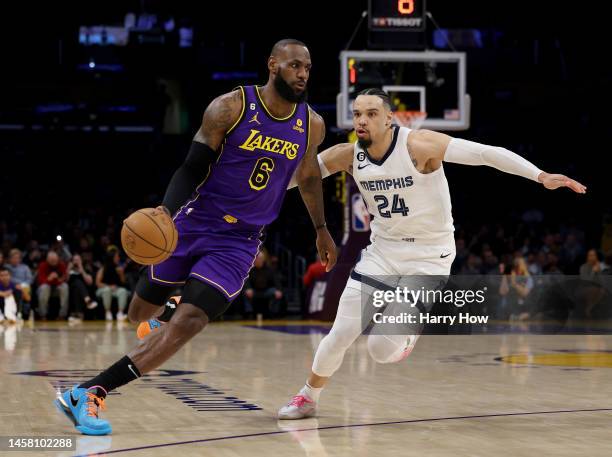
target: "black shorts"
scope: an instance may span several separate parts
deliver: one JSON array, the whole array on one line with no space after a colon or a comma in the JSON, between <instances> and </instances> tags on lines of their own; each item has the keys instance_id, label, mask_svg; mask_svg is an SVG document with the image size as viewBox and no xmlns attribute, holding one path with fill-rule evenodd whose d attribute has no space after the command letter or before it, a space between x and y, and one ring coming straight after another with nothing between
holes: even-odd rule
<instances>
[{"instance_id":1,"label":"black shorts","mask_svg":"<svg viewBox=\"0 0 612 457\"><path fill-rule=\"evenodd\" d=\"M148 270L148 266L141 269L140 276L135 289L136 294L144 300L155 305L164 306L170 296L177 295L181 295L181 303L189 303L203 310L211 321L212 320L224 313L232 302L223 294L215 288L208 284L193 278L188 278L181 290L174 286L164 286L153 282L149 279Z\"/></svg>"}]
</instances>

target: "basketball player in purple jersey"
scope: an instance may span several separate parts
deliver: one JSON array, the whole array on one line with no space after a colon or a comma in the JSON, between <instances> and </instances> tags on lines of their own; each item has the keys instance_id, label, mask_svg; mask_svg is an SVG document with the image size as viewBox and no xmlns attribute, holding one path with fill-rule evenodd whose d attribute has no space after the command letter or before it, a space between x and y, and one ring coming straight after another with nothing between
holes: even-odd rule
<instances>
[{"instance_id":1,"label":"basketball player in purple jersey","mask_svg":"<svg viewBox=\"0 0 612 457\"><path fill-rule=\"evenodd\" d=\"M167 322L141 342L134 350L96 377L59 395L54 403L83 434L104 435L112 432L109 422L98 417L98 410L104 408L104 399L107 393L160 366L206 326L208 322L223 313L241 290L260 248L265 226L277 218L289 182L295 171L301 195L317 232L317 248L329 272L336 262L336 247L325 225L321 176L316 152L325 135L324 121L305 102L307 83L311 66L309 51L302 42L286 39L275 44L268 60L269 78L266 85L241 87L217 98L209 105L184 163L173 176L166 192L161 209L173 214L179 237L177 248L169 259L143 271L129 309L131 322L144 322L156 315ZM180 304L175 310L168 307L160 314L174 314L170 320L159 315L169 295L177 286L184 286Z\"/></svg>"}]
</instances>

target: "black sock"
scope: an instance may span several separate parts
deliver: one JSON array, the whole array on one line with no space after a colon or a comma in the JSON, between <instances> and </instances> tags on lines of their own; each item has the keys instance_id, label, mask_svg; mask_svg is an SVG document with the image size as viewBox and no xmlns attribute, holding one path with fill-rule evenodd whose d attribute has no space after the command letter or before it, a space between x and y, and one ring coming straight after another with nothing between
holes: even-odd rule
<instances>
[{"instance_id":1,"label":"black sock","mask_svg":"<svg viewBox=\"0 0 612 457\"><path fill-rule=\"evenodd\" d=\"M97 386L97 396L104 398L108 392L126 384L140 377L141 373L132 361L128 356L125 356L113 365L90 380L79 385L80 388L89 388Z\"/></svg>"},{"instance_id":2,"label":"black sock","mask_svg":"<svg viewBox=\"0 0 612 457\"><path fill-rule=\"evenodd\" d=\"M177 304L175 299L171 298L168 302L169 303L165 305L164 310L161 315L157 317L157 321L158 320L162 322L168 322L171 318L176 310L176 308Z\"/></svg>"}]
</instances>

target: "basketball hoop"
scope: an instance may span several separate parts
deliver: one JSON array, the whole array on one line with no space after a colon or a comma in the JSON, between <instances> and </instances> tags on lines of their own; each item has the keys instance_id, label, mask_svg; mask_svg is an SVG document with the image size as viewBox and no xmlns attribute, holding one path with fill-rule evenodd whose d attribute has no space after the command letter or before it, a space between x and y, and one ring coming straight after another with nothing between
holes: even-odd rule
<instances>
[{"instance_id":1,"label":"basketball hoop","mask_svg":"<svg viewBox=\"0 0 612 457\"><path fill-rule=\"evenodd\" d=\"M395 111L394 116L395 122L399 125L403 127L407 127L413 129L419 129L427 117L427 113L422 111Z\"/></svg>"}]
</instances>

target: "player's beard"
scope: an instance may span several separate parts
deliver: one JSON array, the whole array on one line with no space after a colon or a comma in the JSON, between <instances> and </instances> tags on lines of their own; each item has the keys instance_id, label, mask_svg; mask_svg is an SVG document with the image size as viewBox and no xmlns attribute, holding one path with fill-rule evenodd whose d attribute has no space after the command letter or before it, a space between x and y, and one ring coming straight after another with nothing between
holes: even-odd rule
<instances>
[{"instance_id":1,"label":"player's beard","mask_svg":"<svg viewBox=\"0 0 612 457\"><path fill-rule=\"evenodd\" d=\"M288 101L292 103L301 103L306 101L307 95L307 91L306 87L301 93L296 93L292 87L284 80L280 73L278 73L273 80L274 87L281 97Z\"/></svg>"},{"instance_id":2,"label":"player's beard","mask_svg":"<svg viewBox=\"0 0 612 457\"><path fill-rule=\"evenodd\" d=\"M361 139L361 137L358 141L359 146L364 149L369 147L372 145L372 141L371 138L365 138Z\"/></svg>"}]
</instances>

